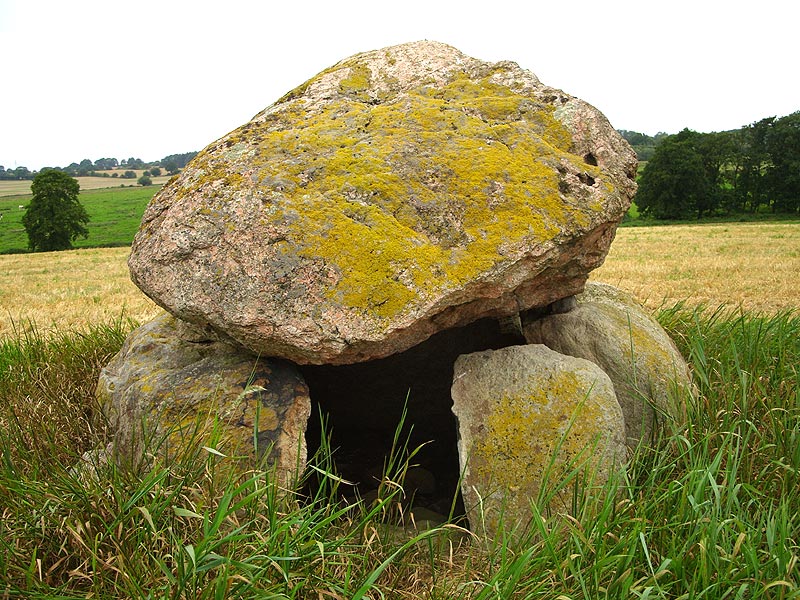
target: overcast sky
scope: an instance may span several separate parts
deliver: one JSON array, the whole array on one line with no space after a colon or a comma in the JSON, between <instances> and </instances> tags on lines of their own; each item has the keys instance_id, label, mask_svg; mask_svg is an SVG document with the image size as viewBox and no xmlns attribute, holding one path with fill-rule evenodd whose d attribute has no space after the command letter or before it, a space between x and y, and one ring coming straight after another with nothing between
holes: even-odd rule
<instances>
[{"instance_id":1,"label":"overcast sky","mask_svg":"<svg viewBox=\"0 0 800 600\"><path fill-rule=\"evenodd\" d=\"M443 41L476 58L493 61L509 59L534 72L543 82L590 102L604 112L615 127L654 134L660 131L674 133L685 127L705 132L733 129L768 116L783 116L800 109L800 80L798 76L798 0L668 0L553 0L365 1L137 0L130 2L102 0L0 0L0 56L3 66L0 94L0 165L33 169L107 157L157 160L169 154L198 150L245 122L289 90L343 58L359 52L420 39Z\"/></svg>"}]
</instances>

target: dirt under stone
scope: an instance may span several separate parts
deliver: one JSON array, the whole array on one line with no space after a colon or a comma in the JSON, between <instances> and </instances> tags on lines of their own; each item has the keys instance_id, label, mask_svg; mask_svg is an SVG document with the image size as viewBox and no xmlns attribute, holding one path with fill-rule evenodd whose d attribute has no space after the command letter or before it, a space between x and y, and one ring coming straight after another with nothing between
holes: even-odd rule
<instances>
[{"instance_id":1,"label":"dirt under stone","mask_svg":"<svg viewBox=\"0 0 800 600\"><path fill-rule=\"evenodd\" d=\"M368 497L378 486L404 407L408 410L400 440L409 439L408 450L423 447L410 463L418 466L406 486L407 500L416 507L423 507L443 515L449 514L455 497L457 511L464 511L458 487L459 475L457 423L452 412L451 389L454 363L459 355L524 343L524 339L512 327L509 332L496 319L482 319L469 325L440 332L409 350L383 359L341 366L302 366L301 371L309 387L312 404L312 412L306 435L309 458L320 448L321 432L320 414L326 422L337 472L345 479L355 483L355 487L343 486L343 493L350 497Z\"/></svg>"}]
</instances>

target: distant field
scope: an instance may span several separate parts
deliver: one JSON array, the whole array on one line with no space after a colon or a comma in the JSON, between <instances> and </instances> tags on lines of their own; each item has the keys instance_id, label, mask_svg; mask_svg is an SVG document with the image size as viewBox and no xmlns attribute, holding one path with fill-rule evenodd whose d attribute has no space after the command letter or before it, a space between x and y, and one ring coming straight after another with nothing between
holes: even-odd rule
<instances>
[{"instance_id":1,"label":"distant field","mask_svg":"<svg viewBox=\"0 0 800 600\"><path fill-rule=\"evenodd\" d=\"M722 225L691 225L620 229L605 265L593 274L592 279L613 284L632 293L653 309L685 299L689 304L716 307L722 304L771 313L800 306L800 224L735 223ZM123 314L142 322L161 311L130 282L126 264L129 248L75 250L66 252L0 256L0 337L10 334L15 323L18 327L32 320L41 329L79 327L108 320Z\"/></svg>"},{"instance_id":2,"label":"distant field","mask_svg":"<svg viewBox=\"0 0 800 600\"><path fill-rule=\"evenodd\" d=\"M136 180L142 175L143 170L135 170L136 174L136 179L127 179L108 177L76 177L80 185L81 190L89 190L107 188L117 188L121 185L128 186L137 186ZM20 181L0 181L0 197L7 196L21 196L30 194L31 180L22 180ZM166 175L163 176L151 178L154 186L161 186L169 180L170 176ZM125 171L117 171L120 175Z\"/></svg>"},{"instance_id":3,"label":"distant field","mask_svg":"<svg viewBox=\"0 0 800 600\"><path fill-rule=\"evenodd\" d=\"M117 246L130 245L141 221L142 215L148 202L158 190L159 186L112 188L82 191L79 197L91 218L88 225L89 235L88 239L79 239L74 242L75 247L80 248L103 246ZM31 196L13 196L0 198L0 214L3 218L0 222L0 253L16 252L26 250L28 241L21 220L24 213L19 207L27 205Z\"/></svg>"},{"instance_id":4,"label":"distant field","mask_svg":"<svg viewBox=\"0 0 800 600\"><path fill-rule=\"evenodd\" d=\"M82 328L89 324L106 322L124 316L143 322L158 314L159 309L134 286L129 277L126 261L130 250L126 248L87 249L59 252L0 256L0 271L2 278L0 289L0 338L10 335L15 329L24 329L31 325L43 332L51 329Z\"/></svg>"},{"instance_id":5,"label":"distant field","mask_svg":"<svg viewBox=\"0 0 800 600\"><path fill-rule=\"evenodd\" d=\"M593 273L592 278L626 289L652 308L685 300L694 305L704 304L715 307L722 303L759 311L772 312L789 308L800 308L800 223L761 222L619 228L605 264Z\"/></svg>"}]
</instances>

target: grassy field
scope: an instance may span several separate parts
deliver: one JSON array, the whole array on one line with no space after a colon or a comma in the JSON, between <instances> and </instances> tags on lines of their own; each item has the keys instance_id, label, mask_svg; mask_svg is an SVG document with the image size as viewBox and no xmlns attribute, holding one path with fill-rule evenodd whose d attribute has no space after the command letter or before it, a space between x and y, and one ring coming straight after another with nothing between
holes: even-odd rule
<instances>
[{"instance_id":1,"label":"grassy field","mask_svg":"<svg viewBox=\"0 0 800 600\"><path fill-rule=\"evenodd\" d=\"M130 245L141 221L142 215L148 202L160 188L156 186L138 187L96 189L81 192L79 198L89 214L90 220L88 225L89 235L86 239L80 238L72 244L77 248ZM28 240L21 220L24 213L19 207L27 205L31 196L0 197L0 214L3 218L0 222L0 253L21 252L26 251Z\"/></svg>"},{"instance_id":2,"label":"grassy field","mask_svg":"<svg viewBox=\"0 0 800 600\"><path fill-rule=\"evenodd\" d=\"M547 513L545 504L532 500L532 520L525 530L506 522L507 530L493 540L464 530L458 522L430 529L416 528L397 510L407 456L383 475L385 495L372 505L343 503L336 491L343 484L326 447L313 461L324 482L312 497L278 493L267 469L257 468L236 478L223 476L228 459L213 437L196 439L194 452L169 465L156 462L139 472L101 464L92 478L71 469L83 452L110 444L113 439L93 394L99 370L119 348L131 324L105 315L76 331L22 331L0 342L0 595L4 598L76 598L497 599L628 599L788 600L800 598L800 317L782 309L768 316L735 310L697 310L683 306L660 310L658 317L692 365L698 397L686 397L685 421L667 423L663 437L633 451L623 477L576 494L574 515ZM87 258L114 251L120 264L125 254L118 249L51 254L54 277L67 257ZM44 322L57 322L61 303L55 302ZM727 262L747 262L731 252ZM105 273L104 264L96 264L94 273ZM83 302L88 315L96 302ZM563 482L547 481L554 491Z\"/></svg>"}]
</instances>

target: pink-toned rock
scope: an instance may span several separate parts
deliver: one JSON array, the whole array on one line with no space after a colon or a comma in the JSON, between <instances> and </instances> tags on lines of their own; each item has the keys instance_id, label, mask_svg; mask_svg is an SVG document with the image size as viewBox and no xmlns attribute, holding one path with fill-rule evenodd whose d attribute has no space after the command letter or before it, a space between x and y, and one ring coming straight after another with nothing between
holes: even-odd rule
<instances>
[{"instance_id":1,"label":"pink-toned rock","mask_svg":"<svg viewBox=\"0 0 800 600\"><path fill-rule=\"evenodd\" d=\"M133 281L156 302L183 320L209 326L223 337L262 355L287 358L298 363L344 364L387 356L411 347L436 332L487 316L507 316L581 291L589 272L601 264L634 192L635 154L599 111L561 91L545 86L531 73L511 62L489 63L473 59L444 44L425 41L396 46L353 56L320 73L236 130L206 148L151 201L134 242L129 263Z\"/></svg>"}]
</instances>

